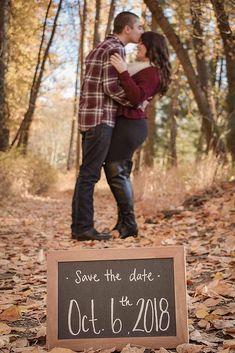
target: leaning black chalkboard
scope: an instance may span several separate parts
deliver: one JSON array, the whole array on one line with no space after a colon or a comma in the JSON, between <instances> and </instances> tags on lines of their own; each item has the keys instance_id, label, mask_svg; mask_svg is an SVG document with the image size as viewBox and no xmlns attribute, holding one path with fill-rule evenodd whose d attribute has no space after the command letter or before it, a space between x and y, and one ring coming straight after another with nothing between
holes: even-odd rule
<instances>
[{"instance_id":1,"label":"leaning black chalkboard","mask_svg":"<svg viewBox=\"0 0 235 353\"><path fill-rule=\"evenodd\" d=\"M96 349L114 347L120 349L129 343L154 348L162 346L166 348L174 348L179 344L188 342L186 296L185 273L185 258L183 245L150 248L86 250L66 251L52 251L48 253L47 260L48 277L47 310L47 340L48 348L56 347L62 347L80 350L92 347Z\"/></svg>"}]
</instances>

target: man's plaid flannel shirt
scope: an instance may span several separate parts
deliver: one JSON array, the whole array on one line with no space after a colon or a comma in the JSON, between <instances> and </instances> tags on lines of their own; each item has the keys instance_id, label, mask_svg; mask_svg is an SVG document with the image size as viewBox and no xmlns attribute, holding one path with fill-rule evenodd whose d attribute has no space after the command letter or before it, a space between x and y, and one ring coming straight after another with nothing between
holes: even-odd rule
<instances>
[{"instance_id":1,"label":"man's plaid flannel shirt","mask_svg":"<svg viewBox=\"0 0 235 353\"><path fill-rule=\"evenodd\" d=\"M104 123L114 128L117 109L118 104L130 106L130 104L125 97L125 93L120 85L117 72L111 64L110 61L110 56L115 53L119 53L123 57L125 57L125 49L123 44L115 35L108 35L103 42L98 45L87 57L85 62L86 68L81 90L79 105L78 120L78 126L80 131L85 131L92 127L96 126L102 123Z\"/></svg>"}]
</instances>

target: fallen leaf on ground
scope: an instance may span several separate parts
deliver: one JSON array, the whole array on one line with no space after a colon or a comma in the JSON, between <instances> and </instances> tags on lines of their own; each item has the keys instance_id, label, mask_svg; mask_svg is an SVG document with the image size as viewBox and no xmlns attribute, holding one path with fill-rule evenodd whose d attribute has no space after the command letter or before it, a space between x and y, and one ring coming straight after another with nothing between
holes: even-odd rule
<instances>
[{"instance_id":1,"label":"fallen leaf on ground","mask_svg":"<svg viewBox=\"0 0 235 353\"><path fill-rule=\"evenodd\" d=\"M11 331L11 327L4 323L0 323L0 335L6 335L10 333Z\"/></svg>"},{"instance_id":2,"label":"fallen leaf on ground","mask_svg":"<svg viewBox=\"0 0 235 353\"><path fill-rule=\"evenodd\" d=\"M231 323L230 320L215 320L211 322L216 329L224 329L233 328L234 326L234 322L235 320L231 320Z\"/></svg>"},{"instance_id":3,"label":"fallen leaf on ground","mask_svg":"<svg viewBox=\"0 0 235 353\"><path fill-rule=\"evenodd\" d=\"M19 348L22 352L22 348L25 347L27 347L29 344L28 340L25 338L22 338L18 339L14 342L13 342L12 346L14 351L14 348L18 349ZM15 351L17 351L16 349Z\"/></svg>"},{"instance_id":4,"label":"fallen leaf on ground","mask_svg":"<svg viewBox=\"0 0 235 353\"><path fill-rule=\"evenodd\" d=\"M8 344L9 344L10 340L9 336L4 336L0 337L0 348L2 348Z\"/></svg>"},{"instance_id":5,"label":"fallen leaf on ground","mask_svg":"<svg viewBox=\"0 0 235 353\"><path fill-rule=\"evenodd\" d=\"M197 353L201 351L201 349L205 346L201 345L189 344L185 343L187 344L182 344L177 346L176 349L177 353Z\"/></svg>"},{"instance_id":6,"label":"fallen leaf on ground","mask_svg":"<svg viewBox=\"0 0 235 353\"><path fill-rule=\"evenodd\" d=\"M231 349L235 348L235 339L231 339L233 340L225 340L223 343L223 347L226 348L233 348Z\"/></svg>"},{"instance_id":7,"label":"fallen leaf on ground","mask_svg":"<svg viewBox=\"0 0 235 353\"><path fill-rule=\"evenodd\" d=\"M159 347L161 348L158 350L158 353L168 353L170 352L163 347Z\"/></svg>"},{"instance_id":8,"label":"fallen leaf on ground","mask_svg":"<svg viewBox=\"0 0 235 353\"><path fill-rule=\"evenodd\" d=\"M230 352L230 348L226 348L228 349L224 349L217 352L219 353L229 353Z\"/></svg>"},{"instance_id":9,"label":"fallen leaf on ground","mask_svg":"<svg viewBox=\"0 0 235 353\"><path fill-rule=\"evenodd\" d=\"M208 315L209 315L208 311L204 310L197 310L196 313L196 317L199 318L203 319L204 318Z\"/></svg>"},{"instance_id":10,"label":"fallen leaf on ground","mask_svg":"<svg viewBox=\"0 0 235 353\"><path fill-rule=\"evenodd\" d=\"M14 305L11 306L3 311L0 315L0 320L5 321L15 321L20 319L21 317L21 312L19 307Z\"/></svg>"},{"instance_id":11,"label":"fallen leaf on ground","mask_svg":"<svg viewBox=\"0 0 235 353\"><path fill-rule=\"evenodd\" d=\"M46 336L46 328L47 327L44 326L40 327L40 328L37 333L36 337L38 338Z\"/></svg>"},{"instance_id":12,"label":"fallen leaf on ground","mask_svg":"<svg viewBox=\"0 0 235 353\"><path fill-rule=\"evenodd\" d=\"M206 299L204 302L203 302L205 306L210 307L212 307L218 305L220 302L221 304L222 298L216 298L218 299L211 298Z\"/></svg>"},{"instance_id":13,"label":"fallen leaf on ground","mask_svg":"<svg viewBox=\"0 0 235 353\"><path fill-rule=\"evenodd\" d=\"M206 328L206 329L210 327L210 323L206 320L201 320L198 322L198 326L201 328Z\"/></svg>"},{"instance_id":14,"label":"fallen leaf on ground","mask_svg":"<svg viewBox=\"0 0 235 353\"><path fill-rule=\"evenodd\" d=\"M129 344L125 346L121 351L121 353L144 353L145 349L145 347L137 348L139 347L133 347Z\"/></svg>"},{"instance_id":15,"label":"fallen leaf on ground","mask_svg":"<svg viewBox=\"0 0 235 353\"><path fill-rule=\"evenodd\" d=\"M113 347L109 349L102 349L98 352L101 353L111 353L116 351L116 347Z\"/></svg>"}]
</instances>

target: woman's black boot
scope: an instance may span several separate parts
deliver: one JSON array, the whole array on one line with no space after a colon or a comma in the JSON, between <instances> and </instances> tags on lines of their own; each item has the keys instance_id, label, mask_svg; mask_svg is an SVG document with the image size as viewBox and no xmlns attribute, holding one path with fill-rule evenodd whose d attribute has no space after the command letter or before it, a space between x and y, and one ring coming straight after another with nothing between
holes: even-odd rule
<instances>
[{"instance_id":1,"label":"woman's black boot","mask_svg":"<svg viewBox=\"0 0 235 353\"><path fill-rule=\"evenodd\" d=\"M106 162L104 168L106 176L108 183L117 203L118 209L118 221L115 227L119 232L121 238L125 238L131 236L138 236L138 228L136 223L135 218L133 203L133 192L132 185L130 179L130 175L132 167L132 161L128 160L122 160L124 161Z\"/></svg>"}]
</instances>

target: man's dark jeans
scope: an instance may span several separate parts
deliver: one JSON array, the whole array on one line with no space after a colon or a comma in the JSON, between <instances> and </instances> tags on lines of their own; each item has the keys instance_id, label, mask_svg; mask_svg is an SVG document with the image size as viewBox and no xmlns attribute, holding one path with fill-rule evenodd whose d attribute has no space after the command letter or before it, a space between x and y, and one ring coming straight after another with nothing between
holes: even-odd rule
<instances>
[{"instance_id":1,"label":"man's dark jeans","mask_svg":"<svg viewBox=\"0 0 235 353\"><path fill-rule=\"evenodd\" d=\"M101 124L91 128L87 131L82 133L82 164L80 167L79 175L76 182L72 204L72 226L71 224L72 233L79 234L94 227L93 216L94 212L93 203L93 198L94 188L100 177L102 166L106 158L110 145L113 129L105 124Z\"/></svg>"}]
</instances>

